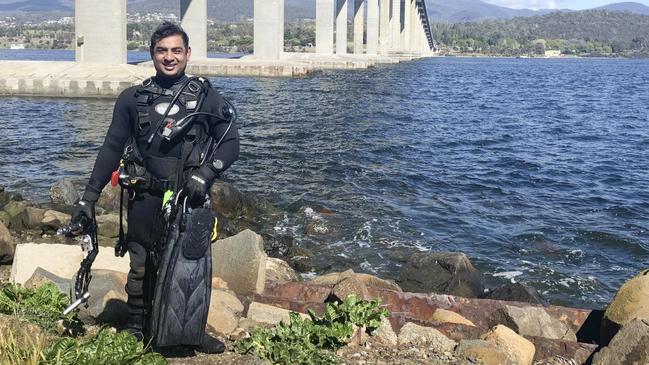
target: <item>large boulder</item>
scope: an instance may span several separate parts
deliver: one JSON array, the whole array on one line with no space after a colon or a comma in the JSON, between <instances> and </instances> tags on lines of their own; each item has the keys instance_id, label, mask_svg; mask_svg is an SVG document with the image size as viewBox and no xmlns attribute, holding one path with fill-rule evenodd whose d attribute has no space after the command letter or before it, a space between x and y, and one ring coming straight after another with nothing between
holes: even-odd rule
<instances>
[{"instance_id":1,"label":"large boulder","mask_svg":"<svg viewBox=\"0 0 649 365\"><path fill-rule=\"evenodd\" d=\"M600 340L603 345L607 344L620 328L634 319L642 319L649 320L649 305L647 305L647 298L649 298L649 270L644 270L636 276L623 284L605 311L600 334Z\"/></svg>"},{"instance_id":2,"label":"large boulder","mask_svg":"<svg viewBox=\"0 0 649 365\"><path fill-rule=\"evenodd\" d=\"M262 293L265 287L266 271L266 262L267 256L264 251L263 241L262 237L250 230L246 230L234 236L218 241L213 245L212 252L212 274L226 281L228 288L239 294L258 293Z\"/></svg>"},{"instance_id":3,"label":"large boulder","mask_svg":"<svg viewBox=\"0 0 649 365\"><path fill-rule=\"evenodd\" d=\"M1 191L3 192L0 192L0 207L3 207L11 201L22 201L23 199L22 195L19 193L14 193L5 191Z\"/></svg>"},{"instance_id":4,"label":"large boulder","mask_svg":"<svg viewBox=\"0 0 649 365\"><path fill-rule=\"evenodd\" d=\"M403 290L414 292L432 292L442 294L449 294L464 297L480 297L484 291L484 279L482 275L471 263L465 253L442 253L422 252L413 254L401 270L398 282Z\"/></svg>"},{"instance_id":5,"label":"large boulder","mask_svg":"<svg viewBox=\"0 0 649 365\"><path fill-rule=\"evenodd\" d=\"M97 230L98 234L104 237L111 238L117 238L119 235L119 225L120 227L119 215L115 214L105 214L96 216L97 224ZM126 222L124 219L124 228L126 233Z\"/></svg>"},{"instance_id":6,"label":"large boulder","mask_svg":"<svg viewBox=\"0 0 649 365\"><path fill-rule=\"evenodd\" d=\"M112 185L108 184L103 190L97 202L96 206L101 208L109 212L119 212L120 204L120 197L121 187L113 187ZM124 194L124 209L126 209L128 202L128 193L125 189Z\"/></svg>"},{"instance_id":7,"label":"large boulder","mask_svg":"<svg viewBox=\"0 0 649 365\"><path fill-rule=\"evenodd\" d=\"M368 288L387 289L402 292L401 288L392 280L385 280L372 275L361 273L355 273L351 268L343 272L335 272L316 277L311 280L311 283L319 285L334 286L349 278L353 278L364 285Z\"/></svg>"},{"instance_id":8,"label":"large boulder","mask_svg":"<svg viewBox=\"0 0 649 365\"><path fill-rule=\"evenodd\" d=\"M394 347L398 346L398 337L393 329L391 324L388 318L385 317L381 318L381 323L378 328L376 328L372 334L373 337L377 342L387 346Z\"/></svg>"},{"instance_id":9,"label":"large boulder","mask_svg":"<svg viewBox=\"0 0 649 365\"><path fill-rule=\"evenodd\" d=\"M9 231L4 224L5 223L0 222L0 264L6 264L12 262L14 256L15 250L15 244L14 240Z\"/></svg>"},{"instance_id":10,"label":"large boulder","mask_svg":"<svg viewBox=\"0 0 649 365\"><path fill-rule=\"evenodd\" d=\"M534 336L555 339L577 341L576 335L573 330L569 327L565 323L553 318L541 307L535 307L529 306L525 307L521 307L506 305L493 313L489 321L489 326L494 326L500 324L504 325L521 335L526 336Z\"/></svg>"},{"instance_id":11,"label":"large boulder","mask_svg":"<svg viewBox=\"0 0 649 365\"><path fill-rule=\"evenodd\" d=\"M70 205L76 204L79 199L79 195L73 182L70 178L63 178L50 187L50 199L53 204Z\"/></svg>"},{"instance_id":12,"label":"large boulder","mask_svg":"<svg viewBox=\"0 0 649 365\"><path fill-rule=\"evenodd\" d=\"M214 289L211 292L211 297L207 323L214 331L226 335L232 333L238 326L244 307L235 294L228 290Z\"/></svg>"},{"instance_id":13,"label":"large boulder","mask_svg":"<svg viewBox=\"0 0 649 365\"><path fill-rule=\"evenodd\" d=\"M23 284L31 277L38 267L40 267L53 274L65 278L72 278L76 273L85 254L78 245L23 243L25 244L17 244L11 271L10 281L14 283ZM128 273L129 269L128 252L124 258L118 258L114 256L114 250L99 247L99 252L92 266L93 270L105 269Z\"/></svg>"},{"instance_id":14,"label":"large boulder","mask_svg":"<svg viewBox=\"0 0 649 365\"><path fill-rule=\"evenodd\" d=\"M512 330L505 326L501 325L497 325L480 337L484 340L492 343L505 352L512 363L519 365L531 365L533 361L535 353L535 347L533 343L521 336L517 334Z\"/></svg>"},{"instance_id":15,"label":"large boulder","mask_svg":"<svg viewBox=\"0 0 649 365\"><path fill-rule=\"evenodd\" d=\"M635 319L622 327L611 341L608 346L604 348L594 355L592 365L606 365L613 364L624 365L649 364L649 321L642 319Z\"/></svg>"},{"instance_id":16,"label":"large boulder","mask_svg":"<svg viewBox=\"0 0 649 365\"><path fill-rule=\"evenodd\" d=\"M17 231L20 231L26 228L26 224L24 222L22 217L26 214L25 212L30 203L23 201L11 201L4 206L4 211L8 213L10 218L9 228L11 228Z\"/></svg>"},{"instance_id":17,"label":"large boulder","mask_svg":"<svg viewBox=\"0 0 649 365\"><path fill-rule=\"evenodd\" d=\"M520 283L508 283L489 292L483 297L486 299L510 301L525 302L534 304L538 304L546 306L549 304L536 289L528 285Z\"/></svg>"},{"instance_id":18,"label":"large boulder","mask_svg":"<svg viewBox=\"0 0 649 365\"><path fill-rule=\"evenodd\" d=\"M266 281L269 282L281 283L301 281L301 277L289 266L289 264L282 260L277 258L268 257L266 261Z\"/></svg>"},{"instance_id":19,"label":"large boulder","mask_svg":"<svg viewBox=\"0 0 649 365\"><path fill-rule=\"evenodd\" d=\"M25 287L34 289L39 287L47 283L53 283L58 288L60 292L69 295L71 292L71 282L70 278L64 278L56 275L40 267L38 267L33 274L24 284Z\"/></svg>"},{"instance_id":20,"label":"large boulder","mask_svg":"<svg viewBox=\"0 0 649 365\"><path fill-rule=\"evenodd\" d=\"M45 231L49 230L51 231L55 231L69 224L71 217L69 214L64 213L53 210L47 210L44 214L43 218L41 222L41 225Z\"/></svg>"},{"instance_id":21,"label":"large boulder","mask_svg":"<svg viewBox=\"0 0 649 365\"><path fill-rule=\"evenodd\" d=\"M127 277L127 273L110 270L92 269L92 281L89 290L90 296L86 305L81 306L77 316L86 324L92 323L99 324L105 323L116 324L126 322L128 315L128 308L126 304L127 298L125 288Z\"/></svg>"},{"instance_id":22,"label":"large boulder","mask_svg":"<svg viewBox=\"0 0 649 365\"><path fill-rule=\"evenodd\" d=\"M41 229L41 223L44 217L46 210L34 207L27 207L23 213L22 220L27 228L32 229Z\"/></svg>"},{"instance_id":23,"label":"large boulder","mask_svg":"<svg viewBox=\"0 0 649 365\"><path fill-rule=\"evenodd\" d=\"M457 343L447 337L435 328L422 326L409 322L402 327L398 336L398 343L401 348L413 346L420 346L424 345L436 353L441 353L452 352L457 344Z\"/></svg>"},{"instance_id":24,"label":"large boulder","mask_svg":"<svg viewBox=\"0 0 649 365\"><path fill-rule=\"evenodd\" d=\"M212 207L214 211L229 218L237 218L241 216L245 216L247 212L253 208L249 205L244 195L240 192L231 184L222 180L216 180L212 186L210 191Z\"/></svg>"}]
</instances>

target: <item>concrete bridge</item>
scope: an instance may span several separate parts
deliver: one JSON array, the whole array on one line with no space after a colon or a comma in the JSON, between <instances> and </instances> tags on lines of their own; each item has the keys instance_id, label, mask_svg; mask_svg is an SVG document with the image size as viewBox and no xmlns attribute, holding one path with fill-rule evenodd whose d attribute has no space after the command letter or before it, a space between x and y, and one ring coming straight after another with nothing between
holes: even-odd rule
<instances>
[{"instance_id":1,"label":"concrete bridge","mask_svg":"<svg viewBox=\"0 0 649 365\"><path fill-rule=\"evenodd\" d=\"M298 77L323 69L363 69L381 63L395 63L433 55L434 46L424 0L316 0L316 36L315 53L284 53L284 0L254 0L254 54L238 59L207 58L207 0L180 0L181 24L189 35L192 48L192 58L188 66L189 73L207 76L267 76ZM57 97L113 97L126 87L140 83L155 73L150 61L137 65L127 64L127 47L126 0L75 0L76 62L16 61L0 61L0 95L52 96ZM350 13L353 17L351 53L348 50L348 26Z\"/></svg>"},{"instance_id":2,"label":"concrete bridge","mask_svg":"<svg viewBox=\"0 0 649 365\"><path fill-rule=\"evenodd\" d=\"M263 61L276 61L289 60L333 62L337 60L354 61L354 57L340 58L348 54L348 37L349 7L353 6L353 54L360 61L382 60L389 61L386 57L419 57L429 55L433 47L433 39L431 34L424 0L316 0L316 36L315 53L308 56L284 53L284 0L254 0L254 54L251 58ZM126 0L75 0L76 49L76 61L113 64L126 64ZM207 58L207 0L180 0L181 24L190 37L192 49L192 59L200 61Z\"/></svg>"}]
</instances>

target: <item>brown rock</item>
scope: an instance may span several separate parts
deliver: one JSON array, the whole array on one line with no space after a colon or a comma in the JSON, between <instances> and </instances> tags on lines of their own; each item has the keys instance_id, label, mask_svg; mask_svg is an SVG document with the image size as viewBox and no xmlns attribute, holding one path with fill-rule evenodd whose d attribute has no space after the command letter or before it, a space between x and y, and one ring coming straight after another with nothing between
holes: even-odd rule
<instances>
[{"instance_id":1,"label":"brown rock","mask_svg":"<svg viewBox=\"0 0 649 365\"><path fill-rule=\"evenodd\" d=\"M476 360L480 363L486 365L517 365L509 359L507 353L495 344L484 340L461 340L455 350L455 355L462 358Z\"/></svg>"},{"instance_id":2,"label":"brown rock","mask_svg":"<svg viewBox=\"0 0 649 365\"><path fill-rule=\"evenodd\" d=\"M534 358L535 348L533 343L517 334L512 330L502 325L497 325L481 337L482 339L493 343L507 354L509 359L515 364L520 365L531 365Z\"/></svg>"},{"instance_id":3,"label":"brown rock","mask_svg":"<svg viewBox=\"0 0 649 365\"><path fill-rule=\"evenodd\" d=\"M41 224L45 229L49 229L54 231L68 224L70 221L71 216L67 214L53 210L47 210L44 214Z\"/></svg>"},{"instance_id":4,"label":"brown rock","mask_svg":"<svg viewBox=\"0 0 649 365\"><path fill-rule=\"evenodd\" d=\"M119 213L120 201L120 195L121 189L118 187L114 187L109 184L104 188L96 205L102 208L107 211ZM124 204L125 209L128 201L128 194L125 190L124 195Z\"/></svg>"},{"instance_id":5,"label":"brown rock","mask_svg":"<svg viewBox=\"0 0 649 365\"><path fill-rule=\"evenodd\" d=\"M607 365L611 364L626 365L630 365L649 364L649 320L643 319L635 319L622 327L613 338L608 345L599 352L594 355L592 365Z\"/></svg>"},{"instance_id":6,"label":"brown rock","mask_svg":"<svg viewBox=\"0 0 649 365\"><path fill-rule=\"evenodd\" d=\"M605 311L600 337L603 344L607 344L620 328L634 319L644 319L649 320L649 305L647 305L647 298L649 298L649 270L645 270L622 285L613 299Z\"/></svg>"},{"instance_id":7,"label":"brown rock","mask_svg":"<svg viewBox=\"0 0 649 365\"><path fill-rule=\"evenodd\" d=\"M266 281L269 282L283 283L297 281L301 280L300 276L284 261L280 259L276 258L268 257L266 260Z\"/></svg>"},{"instance_id":8,"label":"brown rock","mask_svg":"<svg viewBox=\"0 0 649 365\"><path fill-rule=\"evenodd\" d=\"M8 226L10 223L11 217L8 213L3 210L0 210L0 222L1 222L6 226Z\"/></svg>"},{"instance_id":9,"label":"brown rock","mask_svg":"<svg viewBox=\"0 0 649 365\"><path fill-rule=\"evenodd\" d=\"M317 277L311 280L311 283L319 285L335 285L346 279L353 277L357 282L362 283L365 287L370 288L393 290L400 292L402 292L401 288L392 280L384 280L372 275L361 273L356 273L351 269L341 272L336 272Z\"/></svg>"},{"instance_id":10,"label":"brown rock","mask_svg":"<svg viewBox=\"0 0 649 365\"><path fill-rule=\"evenodd\" d=\"M356 295L357 298L363 300L369 300L373 299L370 295L367 288L362 281L359 280L355 277L351 277L343 280L334 286L332 290L332 294L338 298L343 301L350 295Z\"/></svg>"},{"instance_id":11,"label":"brown rock","mask_svg":"<svg viewBox=\"0 0 649 365\"><path fill-rule=\"evenodd\" d=\"M79 199L79 194L76 189L72 180L68 178L63 178L55 183L50 189L50 198L52 203L66 205L70 206L75 204Z\"/></svg>"},{"instance_id":12,"label":"brown rock","mask_svg":"<svg viewBox=\"0 0 649 365\"><path fill-rule=\"evenodd\" d=\"M215 331L222 334L230 334L238 327L239 319L244 309L243 305L233 293L223 290L212 290L211 296L210 307L208 315L207 323Z\"/></svg>"},{"instance_id":13,"label":"brown rock","mask_svg":"<svg viewBox=\"0 0 649 365\"><path fill-rule=\"evenodd\" d=\"M8 336L10 333L13 337L13 341L16 349L24 350L44 347L47 339L47 333L38 326L21 319L17 316L12 315L0 314L0 339L2 342L2 351L9 350L4 346L6 341L8 341ZM3 353L0 353L0 359L7 361L10 359L6 358ZM8 364L11 362L6 362Z\"/></svg>"},{"instance_id":14,"label":"brown rock","mask_svg":"<svg viewBox=\"0 0 649 365\"><path fill-rule=\"evenodd\" d=\"M577 341L575 333L564 323L549 316L543 307L531 307L533 306L520 307L507 305L494 312L490 321L490 326L494 326L498 324L504 325L521 335L526 336L535 336L553 339L561 339L573 341Z\"/></svg>"},{"instance_id":15,"label":"brown rock","mask_svg":"<svg viewBox=\"0 0 649 365\"><path fill-rule=\"evenodd\" d=\"M408 323L402 327L398 336L398 343L401 348L412 346L418 346L425 345L436 353L452 352L456 346L456 342L448 338L443 334L434 328L421 326L412 323Z\"/></svg>"},{"instance_id":16,"label":"brown rock","mask_svg":"<svg viewBox=\"0 0 649 365\"><path fill-rule=\"evenodd\" d=\"M41 229L41 222L44 218L45 210L33 207L27 207L25 211L23 212L24 216L23 217L23 221L28 229Z\"/></svg>"},{"instance_id":17,"label":"brown rock","mask_svg":"<svg viewBox=\"0 0 649 365\"><path fill-rule=\"evenodd\" d=\"M15 252L15 244L14 240L9 231L5 226L4 223L0 222L0 264L7 264L12 262Z\"/></svg>"},{"instance_id":18,"label":"brown rock","mask_svg":"<svg viewBox=\"0 0 649 365\"><path fill-rule=\"evenodd\" d=\"M475 327L475 324L461 315L455 312L439 308L436 309L431 318L432 321L447 323L461 324Z\"/></svg>"},{"instance_id":19,"label":"brown rock","mask_svg":"<svg viewBox=\"0 0 649 365\"><path fill-rule=\"evenodd\" d=\"M216 180L212 186L210 191L212 206L212 210L229 218L235 218L243 214L242 210L245 210L245 198L233 185L221 180Z\"/></svg>"}]
</instances>

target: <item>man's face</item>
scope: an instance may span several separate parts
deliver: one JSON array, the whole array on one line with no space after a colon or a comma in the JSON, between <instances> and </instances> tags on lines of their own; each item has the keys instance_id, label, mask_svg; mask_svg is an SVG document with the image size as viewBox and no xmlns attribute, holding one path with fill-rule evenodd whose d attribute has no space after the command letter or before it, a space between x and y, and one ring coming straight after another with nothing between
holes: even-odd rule
<instances>
[{"instance_id":1,"label":"man's face","mask_svg":"<svg viewBox=\"0 0 649 365\"><path fill-rule=\"evenodd\" d=\"M183 73L191 54L191 48L185 48L182 36L180 35L174 35L162 39L157 42L152 51L152 58L154 66L159 75L170 77L174 77Z\"/></svg>"}]
</instances>

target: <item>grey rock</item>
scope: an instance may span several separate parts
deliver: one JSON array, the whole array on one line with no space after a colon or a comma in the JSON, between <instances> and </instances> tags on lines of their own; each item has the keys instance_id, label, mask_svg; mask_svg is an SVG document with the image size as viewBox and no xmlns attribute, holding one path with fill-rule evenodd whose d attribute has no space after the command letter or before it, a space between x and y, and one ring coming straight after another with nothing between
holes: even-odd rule
<instances>
[{"instance_id":1,"label":"grey rock","mask_svg":"<svg viewBox=\"0 0 649 365\"><path fill-rule=\"evenodd\" d=\"M90 296L88 300L88 306L82 306L78 313L79 318L86 324L97 324L106 323L117 324L122 323L127 320L128 312L128 308L126 304L127 296L125 289L127 274L122 272L107 270L92 270L92 281L89 287Z\"/></svg>"},{"instance_id":2,"label":"grey rock","mask_svg":"<svg viewBox=\"0 0 649 365\"><path fill-rule=\"evenodd\" d=\"M505 325L520 335L525 336L534 336L555 339L577 341L576 335L573 330L564 323L551 317L542 307L534 307L530 306L524 307L519 307L506 305L494 312L489 321L490 328L499 324Z\"/></svg>"},{"instance_id":3,"label":"grey rock","mask_svg":"<svg viewBox=\"0 0 649 365\"><path fill-rule=\"evenodd\" d=\"M508 283L491 291L484 296L485 299L499 300L512 301L525 302L534 304L538 304L546 306L549 304L536 289L527 285L520 283Z\"/></svg>"},{"instance_id":4,"label":"grey rock","mask_svg":"<svg viewBox=\"0 0 649 365\"><path fill-rule=\"evenodd\" d=\"M10 192L4 191L0 193L0 207L3 207L11 201L22 201L23 199L22 195L19 193L14 193Z\"/></svg>"},{"instance_id":5,"label":"grey rock","mask_svg":"<svg viewBox=\"0 0 649 365\"><path fill-rule=\"evenodd\" d=\"M52 203L55 204L72 205L76 204L79 199L79 195L76 189L72 180L68 178L63 178L53 185L50 189L50 198Z\"/></svg>"},{"instance_id":6,"label":"grey rock","mask_svg":"<svg viewBox=\"0 0 649 365\"><path fill-rule=\"evenodd\" d=\"M244 309L243 305L239 300L236 295L226 290L213 289L211 293L210 307L208 315L207 324L209 326L215 331L222 334L231 334L238 326L240 318Z\"/></svg>"},{"instance_id":7,"label":"grey rock","mask_svg":"<svg viewBox=\"0 0 649 365\"><path fill-rule=\"evenodd\" d=\"M15 252L15 244L14 240L9 231L4 224L5 223L0 222L0 264L7 264L12 262Z\"/></svg>"},{"instance_id":8,"label":"grey rock","mask_svg":"<svg viewBox=\"0 0 649 365\"><path fill-rule=\"evenodd\" d=\"M23 284L27 288L38 288L46 283L50 282L56 285L60 292L70 296L71 292L71 286L70 279L61 277L54 274L38 266L31 277Z\"/></svg>"},{"instance_id":9,"label":"grey rock","mask_svg":"<svg viewBox=\"0 0 649 365\"><path fill-rule=\"evenodd\" d=\"M210 189L212 208L215 212L223 215L229 218L235 218L245 214L245 211L253 208L247 204L244 195L236 189L233 185L221 180L216 180Z\"/></svg>"},{"instance_id":10,"label":"grey rock","mask_svg":"<svg viewBox=\"0 0 649 365\"><path fill-rule=\"evenodd\" d=\"M44 217L46 210L38 208L32 207L27 207L23 214L23 220L27 228L32 229L41 229L41 223Z\"/></svg>"},{"instance_id":11,"label":"grey rock","mask_svg":"<svg viewBox=\"0 0 649 365\"><path fill-rule=\"evenodd\" d=\"M470 298L478 297L484 293L484 279L482 275L471 263L464 253L444 253L423 252L413 254L401 270L398 282L403 290L414 292L432 292L442 294L448 294Z\"/></svg>"},{"instance_id":12,"label":"grey rock","mask_svg":"<svg viewBox=\"0 0 649 365\"><path fill-rule=\"evenodd\" d=\"M290 323L290 315L291 311L266 304L255 302L250 303L246 317L250 320L257 323L264 324L275 325L281 322ZM311 318L304 314L299 314L303 318Z\"/></svg>"},{"instance_id":13,"label":"grey rock","mask_svg":"<svg viewBox=\"0 0 649 365\"><path fill-rule=\"evenodd\" d=\"M212 272L213 276L219 277L228 283L228 288L239 294L258 293L262 293L265 287L266 271L266 261L267 257L264 251L263 241L262 237L250 230L246 230L234 236L218 241L213 245L212 254Z\"/></svg>"},{"instance_id":14,"label":"grey rock","mask_svg":"<svg viewBox=\"0 0 649 365\"><path fill-rule=\"evenodd\" d=\"M109 184L104 188L96 205L96 206L101 208L108 212L119 212L120 202L120 197L121 187L114 187ZM124 193L124 206L125 210L128 203L128 193L126 190Z\"/></svg>"},{"instance_id":15,"label":"grey rock","mask_svg":"<svg viewBox=\"0 0 649 365\"><path fill-rule=\"evenodd\" d=\"M115 238L119 236L119 215L115 214L105 214L96 216L98 233L102 236L109 238ZM124 221L124 228L126 232L126 221Z\"/></svg>"},{"instance_id":16,"label":"grey rock","mask_svg":"<svg viewBox=\"0 0 649 365\"><path fill-rule=\"evenodd\" d=\"M624 365L649 364L649 321L642 319L635 319L622 327L613 338L607 346L594 355L592 365L607 365L611 364Z\"/></svg>"}]
</instances>

